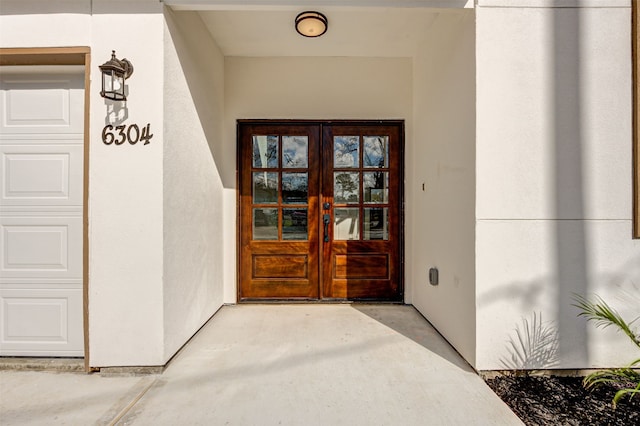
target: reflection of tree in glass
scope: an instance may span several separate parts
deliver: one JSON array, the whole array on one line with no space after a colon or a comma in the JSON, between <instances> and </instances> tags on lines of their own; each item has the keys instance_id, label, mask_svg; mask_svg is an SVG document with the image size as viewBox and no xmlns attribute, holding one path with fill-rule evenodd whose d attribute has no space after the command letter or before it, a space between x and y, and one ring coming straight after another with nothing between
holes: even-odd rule
<instances>
[{"instance_id":1,"label":"reflection of tree in glass","mask_svg":"<svg viewBox=\"0 0 640 426\"><path fill-rule=\"evenodd\" d=\"M283 190L296 191L304 191L306 192L308 184L307 183L307 173L283 173Z\"/></svg>"},{"instance_id":2,"label":"reflection of tree in glass","mask_svg":"<svg viewBox=\"0 0 640 426\"><path fill-rule=\"evenodd\" d=\"M267 189L277 189L277 174L273 173L264 173L256 173L254 178L256 183L256 187Z\"/></svg>"},{"instance_id":3,"label":"reflection of tree in glass","mask_svg":"<svg viewBox=\"0 0 640 426\"><path fill-rule=\"evenodd\" d=\"M253 195L255 203L267 202L268 203L276 202L277 200L278 177L277 173L269 172L258 172L253 174L254 186L254 193Z\"/></svg>"},{"instance_id":4,"label":"reflection of tree in glass","mask_svg":"<svg viewBox=\"0 0 640 426\"><path fill-rule=\"evenodd\" d=\"M282 190L283 202L288 203L306 203L308 191L308 181L306 173L283 173L282 178Z\"/></svg>"},{"instance_id":5,"label":"reflection of tree in glass","mask_svg":"<svg viewBox=\"0 0 640 426\"><path fill-rule=\"evenodd\" d=\"M357 201L357 194L358 186L357 181L352 173L338 173L335 178L336 189L339 193L338 199L346 201Z\"/></svg>"},{"instance_id":6,"label":"reflection of tree in glass","mask_svg":"<svg viewBox=\"0 0 640 426\"><path fill-rule=\"evenodd\" d=\"M385 186L384 178L385 174L384 172L376 172L372 175L374 175L374 188L379 189L383 189Z\"/></svg>"},{"instance_id":7,"label":"reflection of tree in glass","mask_svg":"<svg viewBox=\"0 0 640 426\"><path fill-rule=\"evenodd\" d=\"M364 192L365 202L370 203L386 203L388 196L388 172L365 172L363 175L364 182L363 186Z\"/></svg>"},{"instance_id":8,"label":"reflection of tree in glass","mask_svg":"<svg viewBox=\"0 0 640 426\"><path fill-rule=\"evenodd\" d=\"M386 160L387 156L386 147L386 137L376 136L378 137L366 137L365 139L364 162L366 167L377 167L381 168L385 167Z\"/></svg>"},{"instance_id":9,"label":"reflection of tree in glass","mask_svg":"<svg viewBox=\"0 0 640 426\"><path fill-rule=\"evenodd\" d=\"M386 137L369 137L365 138L365 143L364 158L365 166L383 168L385 167L387 155L386 148ZM378 189L382 189L386 187L384 179L385 177L385 172L373 172L373 178L374 182L372 188Z\"/></svg>"},{"instance_id":10,"label":"reflection of tree in glass","mask_svg":"<svg viewBox=\"0 0 640 426\"><path fill-rule=\"evenodd\" d=\"M295 166L295 162L290 153L286 152L284 152L283 155L283 159L284 159L283 163L288 166L293 167L291 166Z\"/></svg>"},{"instance_id":11,"label":"reflection of tree in glass","mask_svg":"<svg viewBox=\"0 0 640 426\"><path fill-rule=\"evenodd\" d=\"M283 167L287 167L291 168L296 167L307 167L308 161L307 137L283 136Z\"/></svg>"},{"instance_id":12,"label":"reflection of tree in glass","mask_svg":"<svg viewBox=\"0 0 640 426\"><path fill-rule=\"evenodd\" d=\"M257 167L277 167L278 163L278 148L277 137L268 137L266 144L266 150L262 147L260 141L259 137L255 137L254 141L253 156L253 164Z\"/></svg>"},{"instance_id":13,"label":"reflection of tree in glass","mask_svg":"<svg viewBox=\"0 0 640 426\"><path fill-rule=\"evenodd\" d=\"M334 141L334 148L335 152L334 156L335 166L340 167L350 167L357 166L358 162L359 138L358 136L343 136L341 137L336 137Z\"/></svg>"}]
</instances>

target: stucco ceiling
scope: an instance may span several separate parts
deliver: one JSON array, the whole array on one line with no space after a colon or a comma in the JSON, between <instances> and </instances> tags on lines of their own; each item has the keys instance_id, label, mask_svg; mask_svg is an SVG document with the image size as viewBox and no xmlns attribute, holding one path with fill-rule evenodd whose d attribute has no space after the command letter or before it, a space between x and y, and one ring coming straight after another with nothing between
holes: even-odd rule
<instances>
[{"instance_id":1,"label":"stucco ceiling","mask_svg":"<svg viewBox=\"0 0 640 426\"><path fill-rule=\"evenodd\" d=\"M383 8L326 7L316 9L325 14L329 21L327 33L318 38L304 38L295 31L294 22L296 15L306 8L286 8L282 10L211 10L198 12L225 56L356 56L379 57L413 57L417 45L427 37L429 29L437 19L440 13L448 13L444 10L429 8Z\"/></svg>"}]
</instances>

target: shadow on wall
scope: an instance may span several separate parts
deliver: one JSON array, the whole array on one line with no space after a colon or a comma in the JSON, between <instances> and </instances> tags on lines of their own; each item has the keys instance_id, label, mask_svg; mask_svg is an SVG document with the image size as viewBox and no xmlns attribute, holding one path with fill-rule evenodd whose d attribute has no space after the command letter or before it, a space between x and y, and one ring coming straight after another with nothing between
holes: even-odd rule
<instances>
[{"instance_id":1,"label":"shadow on wall","mask_svg":"<svg viewBox=\"0 0 640 426\"><path fill-rule=\"evenodd\" d=\"M598 282L602 288L596 289L590 289L590 293L596 293L611 303L621 307L622 310L636 311L640 305L640 257L631 259L623 264L617 271L605 274L598 278ZM589 297L589 294L584 295Z\"/></svg>"},{"instance_id":2,"label":"shadow on wall","mask_svg":"<svg viewBox=\"0 0 640 426\"><path fill-rule=\"evenodd\" d=\"M126 121L129 116L129 111L126 102L117 101L113 101L108 99L104 99L104 104L106 108L105 120L104 121L105 125L120 125ZM128 93L128 88L126 90Z\"/></svg>"},{"instance_id":3,"label":"shadow on wall","mask_svg":"<svg viewBox=\"0 0 640 426\"><path fill-rule=\"evenodd\" d=\"M589 279L592 285L583 293L578 293L581 288L569 288L570 302L562 308L566 308L574 304L573 295L578 294L587 295L595 292L604 298L608 298L613 302L622 303L623 309L640 306L640 257L630 259L613 271L599 274L594 278ZM506 300L513 304L517 304L521 309L526 311L533 307L542 306L545 302L545 289L555 288L557 280L548 276L531 280L516 281L498 286L478 296L478 306L484 309L496 303L500 303Z\"/></svg>"},{"instance_id":4,"label":"shadow on wall","mask_svg":"<svg viewBox=\"0 0 640 426\"><path fill-rule=\"evenodd\" d=\"M553 10L552 40L554 49L552 75L553 110L550 115L553 119L553 138L555 169L555 232L557 292L556 313L559 346L558 351L560 359L571 359L579 365L588 365L588 337L585 322L576 322L574 310L568 308L573 304L573 294L585 294L590 287L587 272L586 240L584 225L584 186L582 145L583 141L582 102L582 74L581 15L585 10L580 8L558 8ZM566 224L565 219L575 220Z\"/></svg>"},{"instance_id":5,"label":"shadow on wall","mask_svg":"<svg viewBox=\"0 0 640 426\"><path fill-rule=\"evenodd\" d=\"M541 305L543 299L545 288L549 287L551 279L547 277L528 281L518 281L502 285L494 288L482 294L477 297L477 306L481 308L486 308L493 304L507 300L511 303L518 304L520 309L525 311L533 307Z\"/></svg>"},{"instance_id":6,"label":"shadow on wall","mask_svg":"<svg viewBox=\"0 0 640 426\"><path fill-rule=\"evenodd\" d=\"M559 365L558 350L558 333L557 329L552 322L543 322L541 312L534 312L530 321L525 318L522 319L522 324L514 329L515 335L510 337L507 349L509 356L500 360L505 369L518 370L552 369Z\"/></svg>"},{"instance_id":7,"label":"shadow on wall","mask_svg":"<svg viewBox=\"0 0 640 426\"><path fill-rule=\"evenodd\" d=\"M630 259L613 271L592 277L591 281L595 287L590 287L588 291L581 293L583 286L574 287L568 286L563 290L558 289L563 284L550 278L543 278L527 282L520 281L504 285L484 294L478 298L479 306L486 308L495 303L502 303L506 301L519 307L522 312L533 308L542 310L533 312L530 319L523 316L506 339L507 343L499 361L503 368L517 370L534 370L560 368L573 368L577 365L562 365L563 359L559 350L563 336L558 328L558 319L543 321L543 311L546 302L552 295L545 295L545 291L564 291L570 299L565 305L559 306L562 318L568 318L567 327L578 330L587 328L586 320L577 317L581 310L575 307L575 295L579 294L589 299L595 294L610 302L613 307L625 318L635 318L640 304L640 256ZM600 340L611 339L624 340L623 335L598 333L593 336ZM588 358L589 339L579 344L585 346L584 358ZM565 343L573 345L575 350L575 334ZM544 312L547 317L556 314L551 309ZM576 366L585 366L589 364L580 364Z\"/></svg>"}]
</instances>

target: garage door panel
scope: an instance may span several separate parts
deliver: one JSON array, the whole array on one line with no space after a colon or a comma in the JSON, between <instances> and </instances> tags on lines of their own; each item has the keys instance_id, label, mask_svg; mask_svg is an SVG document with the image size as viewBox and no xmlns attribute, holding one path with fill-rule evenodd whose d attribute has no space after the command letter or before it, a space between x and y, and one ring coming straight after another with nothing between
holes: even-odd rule
<instances>
[{"instance_id":1,"label":"garage door panel","mask_svg":"<svg viewBox=\"0 0 640 426\"><path fill-rule=\"evenodd\" d=\"M78 145L25 146L11 145L2 146L0 157L0 174L3 179L0 202L4 206L34 206L38 205L55 206L81 206L83 201L82 185L83 163L83 147Z\"/></svg>"},{"instance_id":2,"label":"garage door panel","mask_svg":"<svg viewBox=\"0 0 640 426\"><path fill-rule=\"evenodd\" d=\"M1 73L0 78L1 99L0 106L0 132L5 134L18 133L82 133L83 125L83 96L84 78L82 74L72 74L24 75L9 73Z\"/></svg>"},{"instance_id":3,"label":"garage door panel","mask_svg":"<svg viewBox=\"0 0 640 426\"><path fill-rule=\"evenodd\" d=\"M82 277L82 217L71 218L59 217L48 218L40 217L36 218L24 217L1 217L0 222L1 231L0 250L0 274L6 277L47 277L51 278L76 277Z\"/></svg>"},{"instance_id":4,"label":"garage door panel","mask_svg":"<svg viewBox=\"0 0 640 426\"><path fill-rule=\"evenodd\" d=\"M0 289L0 315L2 322L0 329L0 343L2 354L16 354L37 356L42 354L66 356L81 356L82 338L82 312L80 308L82 301L82 287L74 289Z\"/></svg>"},{"instance_id":5,"label":"garage door panel","mask_svg":"<svg viewBox=\"0 0 640 426\"><path fill-rule=\"evenodd\" d=\"M0 355L21 356L83 356L84 346L83 317L83 267L84 103L84 66L71 66L0 67Z\"/></svg>"}]
</instances>

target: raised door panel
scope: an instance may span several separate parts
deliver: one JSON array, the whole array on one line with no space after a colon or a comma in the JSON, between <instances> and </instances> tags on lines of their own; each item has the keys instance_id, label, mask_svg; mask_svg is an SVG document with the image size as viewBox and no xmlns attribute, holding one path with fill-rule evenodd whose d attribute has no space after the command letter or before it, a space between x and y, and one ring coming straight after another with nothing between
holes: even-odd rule
<instances>
[{"instance_id":1,"label":"raised door panel","mask_svg":"<svg viewBox=\"0 0 640 426\"><path fill-rule=\"evenodd\" d=\"M2 216L0 220L0 274L4 279L13 278L50 278L54 279L69 278L80 278L82 274L82 217L8 217Z\"/></svg>"},{"instance_id":2,"label":"raised door panel","mask_svg":"<svg viewBox=\"0 0 640 426\"><path fill-rule=\"evenodd\" d=\"M334 267L333 275L334 279L389 279L390 275L390 258L389 253L345 254L340 254L334 253L333 263Z\"/></svg>"},{"instance_id":3,"label":"raised door panel","mask_svg":"<svg viewBox=\"0 0 640 426\"><path fill-rule=\"evenodd\" d=\"M12 135L43 135L45 139L51 140L51 135L70 134L82 134L84 117L83 106L84 78L83 67L65 67L54 72L42 73L34 72L22 66L19 70L12 67L1 67L0 72L0 134L4 140Z\"/></svg>"},{"instance_id":4,"label":"raised door panel","mask_svg":"<svg viewBox=\"0 0 640 426\"><path fill-rule=\"evenodd\" d=\"M82 311L74 308L82 303L82 289L46 289L0 288L0 352L4 355L39 356L83 356Z\"/></svg>"},{"instance_id":5,"label":"raised door panel","mask_svg":"<svg viewBox=\"0 0 640 426\"><path fill-rule=\"evenodd\" d=\"M253 271L253 278L272 279L309 279L309 256L306 254L300 255L294 254L276 255L270 254L268 255L252 255L253 263L252 267Z\"/></svg>"},{"instance_id":6,"label":"raised door panel","mask_svg":"<svg viewBox=\"0 0 640 426\"><path fill-rule=\"evenodd\" d=\"M83 147L79 145L61 145L5 145L0 148L0 173L3 183L0 193L0 203L3 207L14 206L56 206L75 207L78 213L82 212L83 194L82 182L83 170Z\"/></svg>"}]
</instances>

